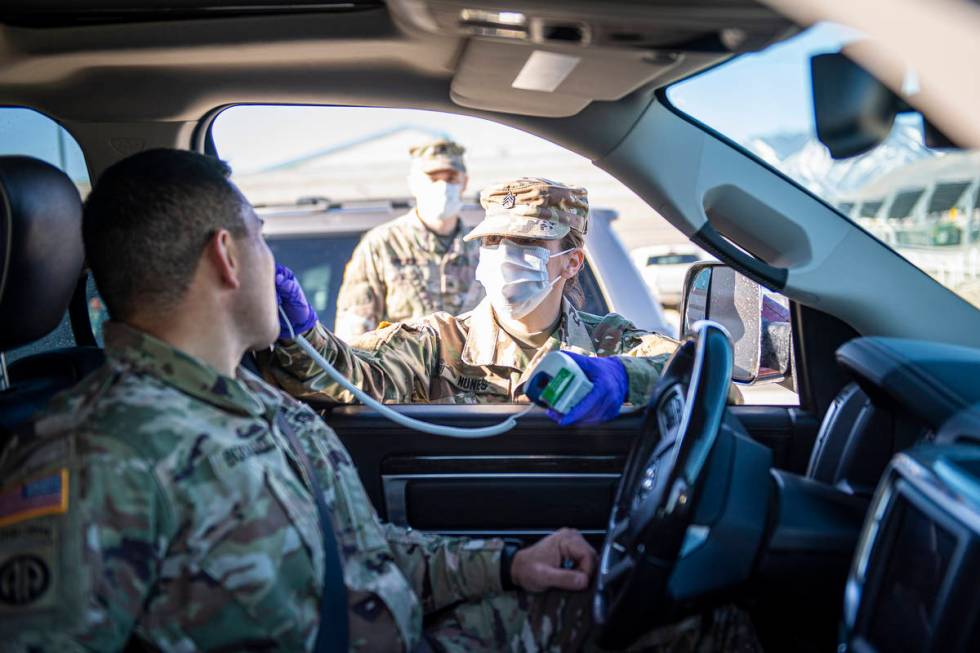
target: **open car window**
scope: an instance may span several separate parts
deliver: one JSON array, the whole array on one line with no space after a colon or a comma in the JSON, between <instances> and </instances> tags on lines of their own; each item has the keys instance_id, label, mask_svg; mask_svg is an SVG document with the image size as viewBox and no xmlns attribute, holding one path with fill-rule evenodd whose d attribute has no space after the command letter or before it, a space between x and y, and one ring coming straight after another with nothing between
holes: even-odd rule
<instances>
[{"instance_id":1,"label":"open car window","mask_svg":"<svg viewBox=\"0 0 980 653\"><path fill-rule=\"evenodd\" d=\"M679 307L686 268L708 257L629 189L587 159L526 132L478 118L419 110L317 106L245 105L225 109L211 124L211 137L217 154L232 166L233 179L265 221L264 234L277 260L292 269L324 326L333 328L337 315L337 302L347 263L366 231L411 212L414 203L408 183L410 148L442 137L464 145L468 180L460 216L467 231L485 217L479 202L480 191L492 183L523 176L543 177L587 188L591 213L585 267L578 280L585 294L582 310L597 315L618 311L642 328L678 336ZM640 287L649 299L646 306L623 300L622 288Z\"/></svg>"},{"instance_id":2,"label":"open car window","mask_svg":"<svg viewBox=\"0 0 980 653\"><path fill-rule=\"evenodd\" d=\"M411 147L442 136L464 144L469 179L462 218L466 229L474 227L484 216L478 200L480 190L492 182L522 176L540 176L587 187L594 220L608 221L623 253L628 252L625 244L687 241L627 188L582 157L524 132L480 119L432 112L396 109L249 105L229 108L213 122L212 133L218 155L233 166L233 178L266 222L265 235L278 260L293 269L324 325L334 325L337 298L346 265L362 235L369 229L394 219L410 210L413 203L407 183ZM590 259L579 281L586 297L582 309L597 314L626 309L612 304L604 287L619 281L613 276L616 266L607 264L599 271ZM656 287L649 289L656 300Z\"/></svg>"},{"instance_id":3,"label":"open car window","mask_svg":"<svg viewBox=\"0 0 980 653\"><path fill-rule=\"evenodd\" d=\"M888 138L869 152L842 160L833 160L827 148L818 141L813 110L810 56L838 51L858 37L854 32L832 24L819 24L790 39L758 53L745 55L668 88L667 98L677 108L732 141L823 200L964 299L980 308L980 151L960 151L932 148L925 144L922 116L918 114L899 114Z\"/></svg>"}]
</instances>

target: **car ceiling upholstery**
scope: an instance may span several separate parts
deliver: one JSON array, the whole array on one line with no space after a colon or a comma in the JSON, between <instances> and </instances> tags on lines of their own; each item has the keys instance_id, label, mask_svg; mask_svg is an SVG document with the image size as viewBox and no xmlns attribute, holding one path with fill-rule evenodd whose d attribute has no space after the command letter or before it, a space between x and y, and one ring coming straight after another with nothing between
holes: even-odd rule
<instances>
[{"instance_id":1,"label":"car ceiling upholstery","mask_svg":"<svg viewBox=\"0 0 980 653\"><path fill-rule=\"evenodd\" d=\"M93 176L122 156L152 146L201 147L192 140L199 122L220 107L241 103L275 103L389 106L447 111L489 118L545 137L594 160L614 149L648 105L656 88L727 58L740 49L755 49L794 32L792 25L771 10L746 0L584 2L580 0L493 3L450 0L392 0L387 5L363 1L343 10L307 1L254 3L249 0L185 0L175 3L91 0L8 0L0 11L0 104L32 107L60 121L83 146ZM461 60L471 69L497 70L502 54L528 48L527 44L474 36L459 29L430 29L415 19L425 2L430 15L474 6L498 10L520 9L530 15L583 24L597 35L603 33L602 16L627 16L636 24L661 25L653 38L660 48L539 42L536 48L580 55L596 76L617 76L625 56L634 62L653 55L644 83L615 100L584 101L581 111L558 118L541 116L569 114L566 97L502 87L464 107L451 100L453 81ZM183 13L153 13L154 6L183 7ZM527 93L546 96L528 111ZM723 35L736 34L735 43L725 47ZM603 88L604 97L615 96L616 89Z\"/></svg>"}]
</instances>

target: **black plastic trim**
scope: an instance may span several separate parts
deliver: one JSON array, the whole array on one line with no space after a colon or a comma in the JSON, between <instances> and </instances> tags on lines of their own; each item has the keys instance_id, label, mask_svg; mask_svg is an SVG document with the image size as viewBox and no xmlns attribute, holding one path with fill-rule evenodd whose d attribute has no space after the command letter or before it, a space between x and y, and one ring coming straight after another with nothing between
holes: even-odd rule
<instances>
[{"instance_id":1,"label":"black plastic trim","mask_svg":"<svg viewBox=\"0 0 980 653\"><path fill-rule=\"evenodd\" d=\"M707 221L690 239L716 257L734 268L754 281L774 291L781 291L785 288L788 277L788 270L773 266L741 250L729 241Z\"/></svg>"},{"instance_id":2,"label":"black plastic trim","mask_svg":"<svg viewBox=\"0 0 980 653\"><path fill-rule=\"evenodd\" d=\"M276 4L263 0L184 0L180 2L108 2L65 2L31 0L27 2L9 3L0 13L0 23L13 26L36 28L54 28L170 21L198 20L202 19L282 15L312 13L337 13L370 10L385 6L381 0L293 0L287 3Z\"/></svg>"},{"instance_id":3,"label":"black plastic trim","mask_svg":"<svg viewBox=\"0 0 980 653\"><path fill-rule=\"evenodd\" d=\"M71 299L68 309L72 332L77 346L98 346L93 330L88 310L87 295L87 285L89 273L83 270Z\"/></svg>"},{"instance_id":4,"label":"black plastic trim","mask_svg":"<svg viewBox=\"0 0 980 653\"><path fill-rule=\"evenodd\" d=\"M839 348L836 354L837 362L852 374L857 382L873 400L883 400L896 405L934 429L940 428L944 422L958 412L980 401L980 390L975 382L980 374L980 349L942 343L885 337L866 337L851 341Z\"/></svg>"},{"instance_id":5,"label":"black plastic trim","mask_svg":"<svg viewBox=\"0 0 980 653\"><path fill-rule=\"evenodd\" d=\"M836 350L845 343L861 335L842 320L829 314L796 302L791 302L793 346L797 386L801 406L818 418L822 418L834 399L851 379L844 369L836 364Z\"/></svg>"}]
</instances>

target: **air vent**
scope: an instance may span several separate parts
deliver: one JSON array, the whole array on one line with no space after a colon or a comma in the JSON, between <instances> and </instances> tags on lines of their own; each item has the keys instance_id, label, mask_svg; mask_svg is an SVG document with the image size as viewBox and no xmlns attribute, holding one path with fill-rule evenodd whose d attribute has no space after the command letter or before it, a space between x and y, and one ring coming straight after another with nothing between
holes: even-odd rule
<instances>
[{"instance_id":1,"label":"air vent","mask_svg":"<svg viewBox=\"0 0 980 653\"><path fill-rule=\"evenodd\" d=\"M532 39L538 42L583 45L587 45L591 42L590 31L587 25L579 23L559 22L554 22L547 20L538 20L532 26Z\"/></svg>"},{"instance_id":2,"label":"air vent","mask_svg":"<svg viewBox=\"0 0 980 653\"><path fill-rule=\"evenodd\" d=\"M548 25L543 28L542 34L542 38L546 40L579 43L583 42L583 30L581 26L571 25Z\"/></svg>"}]
</instances>

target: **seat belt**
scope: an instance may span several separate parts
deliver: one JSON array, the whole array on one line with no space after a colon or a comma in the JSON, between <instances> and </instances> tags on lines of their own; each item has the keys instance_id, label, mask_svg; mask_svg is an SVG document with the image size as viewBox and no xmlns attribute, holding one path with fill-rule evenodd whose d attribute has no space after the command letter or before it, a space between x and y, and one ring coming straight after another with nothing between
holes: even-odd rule
<instances>
[{"instance_id":1,"label":"seat belt","mask_svg":"<svg viewBox=\"0 0 980 653\"><path fill-rule=\"evenodd\" d=\"M347 590L344 580L343 567L330 513L323 497L323 493L314 469L304 449L291 425L281 412L277 414L277 423L297 459L303 467L316 503L323 540L324 572L322 595L320 601L320 620L314 652L319 653L349 653L349 631L347 597Z\"/></svg>"}]
</instances>

